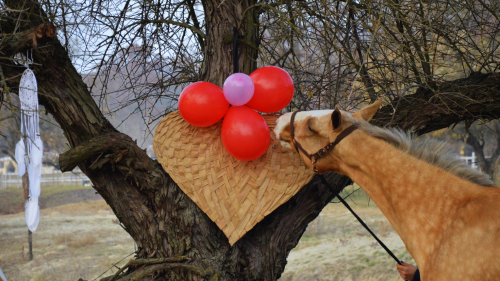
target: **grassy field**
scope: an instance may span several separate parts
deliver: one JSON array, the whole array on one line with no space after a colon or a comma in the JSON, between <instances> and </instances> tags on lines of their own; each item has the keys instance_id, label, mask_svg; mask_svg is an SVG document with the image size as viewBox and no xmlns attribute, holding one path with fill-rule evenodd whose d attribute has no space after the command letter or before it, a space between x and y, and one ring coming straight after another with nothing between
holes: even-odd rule
<instances>
[{"instance_id":1,"label":"grassy field","mask_svg":"<svg viewBox=\"0 0 500 281\"><path fill-rule=\"evenodd\" d=\"M39 281L68 280L75 281L81 278L85 280L92 280L105 271L115 263L134 251L134 242L130 237L117 223L116 218L104 200L100 199L45 209L41 211L40 224L33 236L33 243L34 261L28 261L27 257L28 251L27 234L24 213L0 216L0 265L9 281ZM116 270L115 268L107 274Z\"/></svg>"},{"instance_id":2,"label":"grassy field","mask_svg":"<svg viewBox=\"0 0 500 281\"><path fill-rule=\"evenodd\" d=\"M332 203L325 208L315 221L311 223L296 248L292 250L288 258L288 263L280 280L284 281L354 280L402 280L396 270L396 263L360 224L350 212L340 203ZM407 252L403 243L390 224L377 207L361 189L353 193L356 189L351 186L342 193L343 197L352 193L347 202L372 230L398 257L406 262L416 264Z\"/></svg>"},{"instance_id":3,"label":"grassy field","mask_svg":"<svg viewBox=\"0 0 500 281\"><path fill-rule=\"evenodd\" d=\"M130 257L125 257L134 251L134 242L120 226L110 208L101 199L42 209L39 228L33 235L34 247L34 261L27 261L27 232L23 213L4 215L0 216L0 265L9 281L77 280L81 277L85 280L93 280L108 269L115 263L125 258L118 266L125 264ZM280 280L285 281L306 280L401 280L397 273L395 263L345 208L340 204L329 204L316 220L312 222L297 246L289 255L287 267ZM357 192L352 196L355 203L348 201L353 208L379 236L393 252L407 262L414 262L406 252L403 244L386 219L372 202L368 205L368 198L361 192ZM113 268L103 276L111 275L117 268ZM6 191L0 191L0 198L4 197ZM54 196L60 196L58 192L54 189Z\"/></svg>"},{"instance_id":4,"label":"grassy field","mask_svg":"<svg viewBox=\"0 0 500 281\"><path fill-rule=\"evenodd\" d=\"M64 186L42 187L39 202L41 209L54 207L71 203L75 203L99 198L90 186L75 186L68 185ZM13 214L21 212L24 212L24 197L22 188L9 188L0 190L0 215L9 214Z\"/></svg>"}]
</instances>

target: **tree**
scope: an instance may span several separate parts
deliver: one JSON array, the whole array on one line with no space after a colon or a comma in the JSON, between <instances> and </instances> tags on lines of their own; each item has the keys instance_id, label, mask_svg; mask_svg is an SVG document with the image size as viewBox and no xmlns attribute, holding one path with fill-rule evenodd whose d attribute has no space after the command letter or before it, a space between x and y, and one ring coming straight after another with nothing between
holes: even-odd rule
<instances>
[{"instance_id":1,"label":"tree","mask_svg":"<svg viewBox=\"0 0 500 281\"><path fill-rule=\"evenodd\" d=\"M489 175L495 181L498 170L498 158L500 155L500 125L498 120L494 120L486 124L476 124L476 126L468 128L468 133L466 139L466 143L472 146L477 157L479 166L483 172ZM489 144L493 140L495 141Z\"/></svg>"},{"instance_id":2,"label":"tree","mask_svg":"<svg viewBox=\"0 0 500 281\"><path fill-rule=\"evenodd\" d=\"M76 68L94 70L93 76L105 85L119 69L125 67L130 55L142 63L127 70L122 91L130 93L134 101L176 100L176 89L199 79L220 85L232 71L232 26L238 26L241 71L248 74L261 64L279 65L292 73L297 89L289 110L334 107L352 108L383 95L388 103L376 117L376 124L414 128L420 134L448 126L462 120L499 118L498 84L498 20L496 3L486 4L482 1L414 2L384 1L288 1L278 2L250 0L118 1L68 1L2 0L1 80L7 97L16 92L22 68L16 64L13 56L33 47L34 70L38 78L41 103L62 128L71 148L60 157L60 166L65 172L77 166L91 179L95 189L107 202L125 229L137 243L136 259L118 280L198 280L202 279L243 280L277 280L283 271L289 251L296 245L307 226L332 199L350 182L348 178L333 174L326 175L334 190L324 187L316 177L291 199L269 215L231 247L222 232L179 188L155 161L151 160L131 138L117 131L104 116ZM465 70L453 76L438 74L437 70L452 69L465 64ZM84 42L80 55L71 42L78 39ZM135 78L152 73L158 78L151 81ZM102 101L107 94L104 88L97 100ZM52 32L55 24L60 29L59 37ZM445 64L452 56L455 61Z\"/></svg>"},{"instance_id":3,"label":"tree","mask_svg":"<svg viewBox=\"0 0 500 281\"><path fill-rule=\"evenodd\" d=\"M460 145L462 150L466 153L474 152L477 158L477 163L481 171L487 174L495 181L498 173L498 160L500 153L500 127L499 120L493 120L489 122L484 122L482 119L471 124L465 122L461 122L445 130L437 131L431 134L439 138L449 141L455 141L459 140ZM466 151L464 144L471 146Z\"/></svg>"}]
</instances>

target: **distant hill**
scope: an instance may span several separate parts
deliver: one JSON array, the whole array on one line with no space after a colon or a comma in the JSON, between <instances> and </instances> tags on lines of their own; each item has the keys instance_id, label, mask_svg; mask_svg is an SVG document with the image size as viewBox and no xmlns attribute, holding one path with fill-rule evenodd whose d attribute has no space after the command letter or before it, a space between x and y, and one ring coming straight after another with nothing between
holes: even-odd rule
<instances>
[{"instance_id":1,"label":"distant hill","mask_svg":"<svg viewBox=\"0 0 500 281\"><path fill-rule=\"evenodd\" d=\"M104 93L103 91L104 87L100 84L100 80L96 79L95 85L92 91L92 95L102 111L115 128L136 140L138 145L143 148L148 148L152 143L155 128L162 118L169 111L176 110L177 106L177 98L182 88L161 92L158 88L153 79L149 77L147 83L136 82L141 85L127 88L125 80L121 80L120 75L116 75L114 78L108 81ZM84 80L87 85L92 85L95 74L90 74L84 77Z\"/></svg>"}]
</instances>

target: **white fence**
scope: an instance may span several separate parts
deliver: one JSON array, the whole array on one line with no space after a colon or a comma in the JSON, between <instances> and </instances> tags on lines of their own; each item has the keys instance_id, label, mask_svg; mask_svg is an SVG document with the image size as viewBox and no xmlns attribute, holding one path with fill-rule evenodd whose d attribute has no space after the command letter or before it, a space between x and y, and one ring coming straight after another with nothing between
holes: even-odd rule
<instances>
[{"instance_id":1,"label":"white fence","mask_svg":"<svg viewBox=\"0 0 500 281\"><path fill-rule=\"evenodd\" d=\"M41 184L42 187L47 186L74 185L90 185L91 183L88 177L79 169L75 169L74 171L62 173L61 171L57 170L53 170L52 172L48 172L42 173ZM5 173L0 175L0 189L16 187L17 188L22 188L22 178L17 175L17 173Z\"/></svg>"},{"instance_id":2,"label":"white fence","mask_svg":"<svg viewBox=\"0 0 500 281\"><path fill-rule=\"evenodd\" d=\"M472 152L471 156L460 156L460 159L466 162L468 165L477 170L479 170L479 167L477 163L477 157L476 157L474 152Z\"/></svg>"},{"instance_id":3,"label":"white fence","mask_svg":"<svg viewBox=\"0 0 500 281\"><path fill-rule=\"evenodd\" d=\"M479 166L477 164L477 160L475 156L461 156L460 159L466 162L467 162L468 165L477 170L479 170Z\"/></svg>"}]
</instances>

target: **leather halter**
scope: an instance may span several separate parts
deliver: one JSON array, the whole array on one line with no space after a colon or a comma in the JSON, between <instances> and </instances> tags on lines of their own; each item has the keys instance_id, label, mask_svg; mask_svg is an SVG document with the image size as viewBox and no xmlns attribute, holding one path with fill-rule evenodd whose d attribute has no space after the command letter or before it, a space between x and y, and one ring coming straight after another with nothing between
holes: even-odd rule
<instances>
[{"instance_id":1,"label":"leather halter","mask_svg":"<svg viewBox=\"0 0 500 281\"><path fill-rule=\"evenodd\" d=\"M316 166L317 160L327 155L329 151L333 149L336 145L355 130L359 127L355 124L350 126L339 134L335 140L335 141L330 143L313 154L310 154L296 141L294 131L294 122L296 114L301 111L296 111L292 113L290 124L290 130L292 141L297 151L300 155L300 150L307 157L311 160L313 167L313 172L318 173Z\"/></svg>"}]
</instances>

